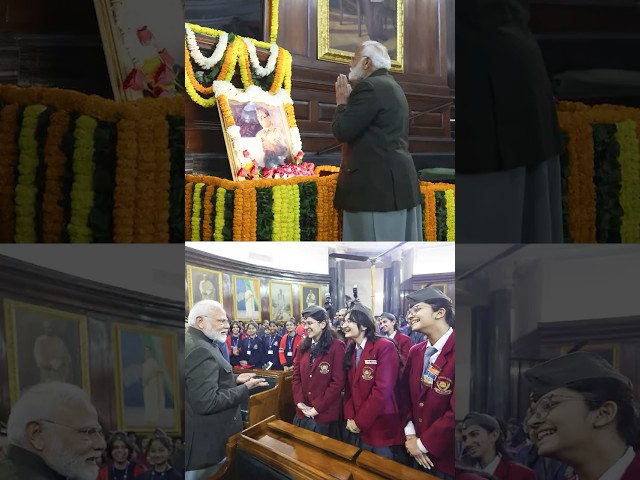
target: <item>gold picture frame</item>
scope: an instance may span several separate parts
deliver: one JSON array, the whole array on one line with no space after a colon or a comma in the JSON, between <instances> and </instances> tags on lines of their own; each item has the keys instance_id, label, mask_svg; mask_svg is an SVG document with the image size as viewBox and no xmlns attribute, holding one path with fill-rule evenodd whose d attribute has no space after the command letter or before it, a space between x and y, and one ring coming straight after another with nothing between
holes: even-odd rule
<instances>
[{"instance_id":1,"label":"gold picture frame","mask_svg":"<svg viewBox=\"0 0 640 480\"><path fill-rule=\"evenodd\" d=\"M315 303L313 304L323 307L322 290L322 286L318 284L300 284L300 311L303 311L312 304L308 301L312 299L309 296L310 293L315 296Z\"/></svg>"},{"instance_id":2,"label":"gold picture frame","mask_svg":"<svg viewBox=\"0 0 640 480\"><path fill-rule=\"evenodd\" d=\"M349 64L354 56L355 49L365 41L372 39L368 34L363 35L363 16L365 16L364 24L368 23L367 18L374 15L382 17L383 24L381 30L374 35L374 39L387 46L391 60L391 71L398 72L404 72L404 0L383 0L367 4L367 12L360 11L360 0L343 0L332 5L331 0L318 0L317 8L318 30L318 59L343 64ZM390 16L395 18L395 35L383 40L387 36L386 29ZM352 8L346 12L347 19L345 22L345 5ZM391 6L395 6L395 12L391 13ZM390 19L393 27L393 18Z\"/></svg>"},{"instance_id":3,"label":"gold picture frame","mask_svg":"<svg viewBox=\"0 0 640 480\"><path fill-rule=\"evenodd\" d=\"M90 394L90 377L88 347L87 321L86 316L47 307L7 299L3 301L6 324L7 354L8 362L10 403L15 405L24 389L45 381L61 381L77 385Z\"/></svg>"},{"instance_id":4,"label":"gold picture frame","mask_svg":"<svg viewBox=\"0 0 640 480\"><path fill-rule=\"evenodd\" d=\"M158 427L170 435L181 435L181 401L177 360L177 333L160 329L116 323L112 328L116 364L115 379L117 426L118 430L142 433L153 433Z\"/></svg>"},{"instance_id":5,"label":"gold picture frame","mask_svg":"<svg viewBox=\"0 0 640 480\"><path fill-rule=\"evenodd\" d=\"M234 316L234 320L239 321L253 321L257 322L261 321L261 308L260 285L259 279L255 278L237 275L233 275L232 279L233 283ZM251 308L247 308L247 302L252 301ZM245 293L248 291L252 292L249 294Z\"/></svg>"},{"instance_id":6,"label":"gold picture frame","mask_svg":"<svg viewBox=\"0 0 640 480\"><path fill-rule=\"evenodd\" d=\"M221 272L201 267L191 265L187 265L187 276L188 288L189 308L191 309L195 303L201 300L208 299L215 300L223 304L222 281L222 276ZM206 275L211 275L214 277L214 281L209 281L209 288L214 288L214 292L210 294L206 293L210 290L202 291L203 282L207 280ZM194 283L196 286L196 290L194 290Z\"/></svg>"},{"instance_id":7,"label":"gold picture frame","mask_svg":"<svg viewBox=\"0 0 640 480\"><path fill-rule=\"evenodd\" d=\"M162 90L166 90L171 96L176 95L176 82L172 86L166 83L169 76L174 75L174 80L179 83L180 76L184 76L184 52L183 48L184 22L176 22L176 16L184 17L184 0L138 0L134 2L124 2L120 0L94 0L94 6L113 93L116 101L122 102L135 100L148 96L159 96ZM164 69L163 64L167 67L163 81L156 83L154 79L160 68Z\"/></svg>"},{"instance_id":8,"label":"gold picture frame","mask_svg":"<svg viewBox=\"0 0 640 480\"><path fill-rule=\"evenodd\" d=\"M292 284L284 282L270 281L269 284L269 293L270 321L285 322L293 316L293 303Z\"/></svg>"}]
</instances>

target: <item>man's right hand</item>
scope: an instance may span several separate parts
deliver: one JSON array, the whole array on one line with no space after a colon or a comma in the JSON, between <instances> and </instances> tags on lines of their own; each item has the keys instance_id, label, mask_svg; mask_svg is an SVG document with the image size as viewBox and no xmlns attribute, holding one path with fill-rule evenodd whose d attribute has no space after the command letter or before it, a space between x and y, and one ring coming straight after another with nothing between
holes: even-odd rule
<instances>
[{"instance_id":1,"label":"man's right hand","mask_svg":"<svg viewBox=\"0 0 640 480\"><path fill-rule=\"evenodd\" d=\"M260 378L253 377L245 382L243 385L244 385L250 390L257 387L264 386L269 386L269 385L264 379Z\"/></svg>"}]
</instances>

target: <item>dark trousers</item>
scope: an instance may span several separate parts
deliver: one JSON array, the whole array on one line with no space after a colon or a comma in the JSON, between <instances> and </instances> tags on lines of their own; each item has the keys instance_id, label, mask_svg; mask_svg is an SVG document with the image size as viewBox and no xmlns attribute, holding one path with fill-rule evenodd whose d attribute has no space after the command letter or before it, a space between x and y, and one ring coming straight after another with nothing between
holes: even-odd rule
<instances>
[{"instance_id":1,"label":"dark trousers","mask_svg":"<svg viewBox=\"0 0 640 480\"><path fill-rule=\"evenodd\" d=\"M303 417L305 418L299 418L295 415L293 422L293 424L297 426L326 436L337 440L341 440L340 430L338 422L334 422L325 424L316 422L313 418Z\"/></svg>"}]
</instances>

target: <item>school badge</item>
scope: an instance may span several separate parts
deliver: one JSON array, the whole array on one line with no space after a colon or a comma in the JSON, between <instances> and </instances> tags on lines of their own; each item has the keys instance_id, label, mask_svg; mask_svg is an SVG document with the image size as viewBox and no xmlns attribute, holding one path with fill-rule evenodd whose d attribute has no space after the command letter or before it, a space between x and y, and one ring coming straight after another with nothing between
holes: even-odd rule
<instances>
[{"instance_id":1,"label":"school badge","mask_svg":"<svg viewBox=\"0 0 640 480\"><path fill-rule=\"evenodd\" d=\"M322 362L319 366L319 370L321 374L328 374L330 370L330 365L326 362Z\"/></svg>"},{"instance_id":2,"label":"school badge","mask_svg":"<svg viewBox=\"0 0 640 480\"><path fill-rule=\"evenodd\" d=\"M441 376L437 378L434 389L437 393L445 395L452 395L452 380L446 377Z\"/></svg>"},{"instance_id":3,"label":"school badge","mask_svg":"<svg viewBox=\"0 0 640 480\"><path fill-rule=\"evenodd\" d=\"M369 367L365 367L362 371L362 379L367 380L373 380L373 369Z\"/></svg>"}]
</instances>

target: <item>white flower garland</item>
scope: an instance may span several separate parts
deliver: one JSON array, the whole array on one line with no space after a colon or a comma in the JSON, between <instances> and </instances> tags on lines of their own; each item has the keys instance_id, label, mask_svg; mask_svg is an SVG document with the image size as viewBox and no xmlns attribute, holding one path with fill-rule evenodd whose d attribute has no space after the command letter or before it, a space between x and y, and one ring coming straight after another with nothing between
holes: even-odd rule
<instances>
[{"instance_id":1,"label":"white flower garland","mask_svg":"<svg viewBox=\"0 0 640 480\"><path fill-rule=\"evenodd\" d=\"M222 33L211 57L207 58L201 52L197 44L195 34L187 24L185 25L188 49L194 61L203 68L210 70L221 60L227 48L228 40L228 33Z\"/></svg>"},{"instance_id":2,"label":"white flower garland","mask_svg":"<svg viewBox=\"0 0 640 480\"><path fill-rule=\"evenodd\" d=\"M270 47L270 55L265 67L261 66L258 59L255 45L249 39L242 37L243 40L246 45L250 59L250 61L256 75L261 78L270 75L275 69L279 51L277 44L273 43Z\"/></svg>"}]
</instances>

